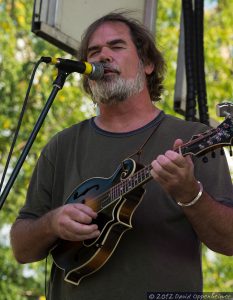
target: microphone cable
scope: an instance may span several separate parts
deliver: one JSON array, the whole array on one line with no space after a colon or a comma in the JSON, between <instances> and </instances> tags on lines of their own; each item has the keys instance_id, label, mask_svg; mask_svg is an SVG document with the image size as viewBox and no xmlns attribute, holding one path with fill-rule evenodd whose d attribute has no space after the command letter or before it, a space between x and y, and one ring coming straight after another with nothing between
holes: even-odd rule
<instances>
[{"instance_id":1,"label":"microphone cable","mask_svg":"<svg viewBox=\"0 0 233 300\"><path fill-rule=\"evenodd\" d=\"M14 149L18 136L22 122L26 109L28 102L28 100L31 89L35 75L36 72L39 66L43 61L42 59L39 59L37 63L36 63L32 72L31 76L27 90L23 104L17 125L13 138L10 148L6 163L3 172L0 185L0 195L1 197L1 192L7 172L10 162Z\"/></svg>"}]
</instances>

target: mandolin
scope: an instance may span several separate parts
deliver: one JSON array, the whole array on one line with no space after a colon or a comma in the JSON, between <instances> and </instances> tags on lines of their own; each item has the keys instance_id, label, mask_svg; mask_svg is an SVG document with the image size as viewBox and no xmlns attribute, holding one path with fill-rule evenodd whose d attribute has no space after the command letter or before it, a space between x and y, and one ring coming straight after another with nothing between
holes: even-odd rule
<instances>
[{"instance_id":1,"label":"mandolin","mask_svg":"<svg viewBox=\"0 0 233 300\"><path fill-rule=\"evenodd\" d=\"M73 284L78 285L82 279L97 271L106 263L113 253L119 242L122 235L128 230L132 228L132 217L136 209L143 198L145 191L142 186L152 178L151 173L151 165L144 166L140 165L130 158L123 161L111 177L107 178L97 177L89 179L84 182L76 188L67 199L66 204L73 203L82 203L92 208L99 216L92 222L97 224L101 234L96 238L79 242L75 241L59 240L55 246L51 249L50 253L56 266L64 271L64 280ZM212 129L200 134L193 136L191 140L174 150L184 156L191 155L199 157L212 150L213 157L215 156L214 151L217 148L221 148L225 146L231 146L233 142L233 118L229 115L216 129Z\"/></svg>"}]
</instances>

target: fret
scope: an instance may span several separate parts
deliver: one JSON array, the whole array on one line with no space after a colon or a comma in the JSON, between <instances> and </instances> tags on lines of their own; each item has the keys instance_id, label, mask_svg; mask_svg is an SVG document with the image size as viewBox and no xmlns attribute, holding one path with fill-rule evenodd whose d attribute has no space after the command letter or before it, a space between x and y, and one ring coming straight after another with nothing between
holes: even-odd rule
<instances>
[{"instance_id":1,"label":"fret","mask_svg":"<svg viewBox=\"0 0 233 300\"><path fill-rule=\"evenodd\" d=\"M115 199L114 198L113 192L113 188L110 189L111 200Z\"/></svg>"},{"instance_id":2,"label":"fret","mask_svg":"<svg viewBox=\"0 0 233 300\"><path fill-rule=\"evenodd\" d=\"M135 185L138 185L138 181L139 181L138 177L138 173L137 171L134 175L135 179Z\"/></svg>"},{"instance_id":3,"label":"fret","mask_svg":"<svg viewBox=\"0 0 233 300\"><path fill-rule=\"evenodd\" d=\"M117 199L116 198L116 186L113 186L112 188L113 194L112 192L113 196L113 200Z\"/></svg>"},{"instance_id":4,"label":"fret","mask_svg":"<svg viewBox=\"0 0 233 300\"><path fill-rule=\"evenodd\" d=\"M139 177L139 181L141 184L142 180L142 176L141 171L138 172Z\"/></svg>"},{"instance_id":5,"label":"fret","mask_svg":"<svg viewBox=\"0 0 233 300\"><path fill-rule=\"evenodd\" d=\"M143 169L142 171L142 181L146 180L145 179L145 174Z\"/></svg>"},{"instance_id":6,"label":"fret","mask_svg":"<svg viewBox=\"0 0 233 300\"><path fill-rule=\"evenodd\" d=\"M135 177L133 175L132 182L132 188L135 188L137 185L136 180L135 182Z\"/></svg>"},{"instance_id":7,"label":"fret","mask_svg":"<svg viewBox=\"0 0 233 300\"><path fill-rule=\"evenodd\" d=\"M129 191L130 190L132 189L132 178L128 178L127 182L128 181L127 187Z\"/></svg>"},{"instance_id":8,"label":"fret","mask_svg":"<svg viewBox=\"0 0 233 300\"><path fill-rule=\"evenodd\" d=\"M114 199L118 198L117 197L117 186L114 186Z\"/></svg>"},{"instance_id":9,"label":"fret","mask_svg":"<svg viewBox=\"0 0 233 300\"><path fill-rule=\"evenodd\" d=\"M127 193L127 188L125 180L123 183L123 194L122 195Z\"/></svg>"},{"instance_id":10,"label":"fret","mask_svg":"<svg viewBox=\"0 0 233 300\"><path fill-rule=\"evenodd\" d=\"M121 196L122 196L124 192L123 191L123 187L121 182L120 184L120 189L119 187L120 195Z\"/></svg>"},{"instance_id":11,"label":"fret","mask_svg":"<svg viewBox=\"0 0 233 300\"><path fill-rule=\"evenodd\" d=\"M113 201L115 198L115 187L114 185L111 189L111 195Z\"/></svg>"},{"instance_id":12,"label":"fret","mask_svg":"<svg viewBox=\"0 0 233 300\"><path fill-rule=\"evenodd\" d=\"M141 171L140 169L141 175L141 181L142 183L145 179L145 176L144 169L142 169Z\"/></svg>"},{"instance_id":13,"label":"fret","mask_svg":"<svg viewBox=\"0 0 233 300\"><path fill-rule=\"evenodd\" d=\"M114 186L114 199L118 198L117 197L117 186Z\"/></svg>"}]
</instances>

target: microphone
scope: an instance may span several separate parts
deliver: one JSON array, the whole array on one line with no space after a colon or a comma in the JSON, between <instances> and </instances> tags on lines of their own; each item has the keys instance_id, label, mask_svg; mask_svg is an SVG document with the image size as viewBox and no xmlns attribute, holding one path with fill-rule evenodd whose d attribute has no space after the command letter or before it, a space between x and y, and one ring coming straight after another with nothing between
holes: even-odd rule
<instances>
[{"instance_id":1,"label":"microphone","mask_svg":"<svg viewBox=\"0 0 233 300\"><path fill-rule=\"evenodd\" d=\"M94 80L98 80L102 78L104 74L104 68L102 64L100 63L91 63L79 61L74 61L74 60L58 58L48 57L41 57L42 62L45 62L46 64L50 64L54 65L59 69L69 73L75 72L87 75L89 79Z\"/></svg>"}]
</instances>

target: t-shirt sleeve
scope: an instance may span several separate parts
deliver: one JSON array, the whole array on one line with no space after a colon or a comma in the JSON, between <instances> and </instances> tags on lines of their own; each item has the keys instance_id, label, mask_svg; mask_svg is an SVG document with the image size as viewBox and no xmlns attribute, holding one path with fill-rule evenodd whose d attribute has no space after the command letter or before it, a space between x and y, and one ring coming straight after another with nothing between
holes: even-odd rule
<instances>
[{"instance_id":1,"label":"t-shirt sleeve","mask_svg":"<svg viewBox=\"0 0 233 300\"><path fill-rule=\"evenodd\" d=\"M20 209L19 213L18 218L22 219L29 218L37 218L41 216L50 210L51 210L52 192L53 186L54 170L54 166L52 162L49 158L52 154L51 151L51 147L47 146L42 152L38 160L35 168L32 175L27 193L26 200L24 206Z\"/></svg>"}]
</instances>

